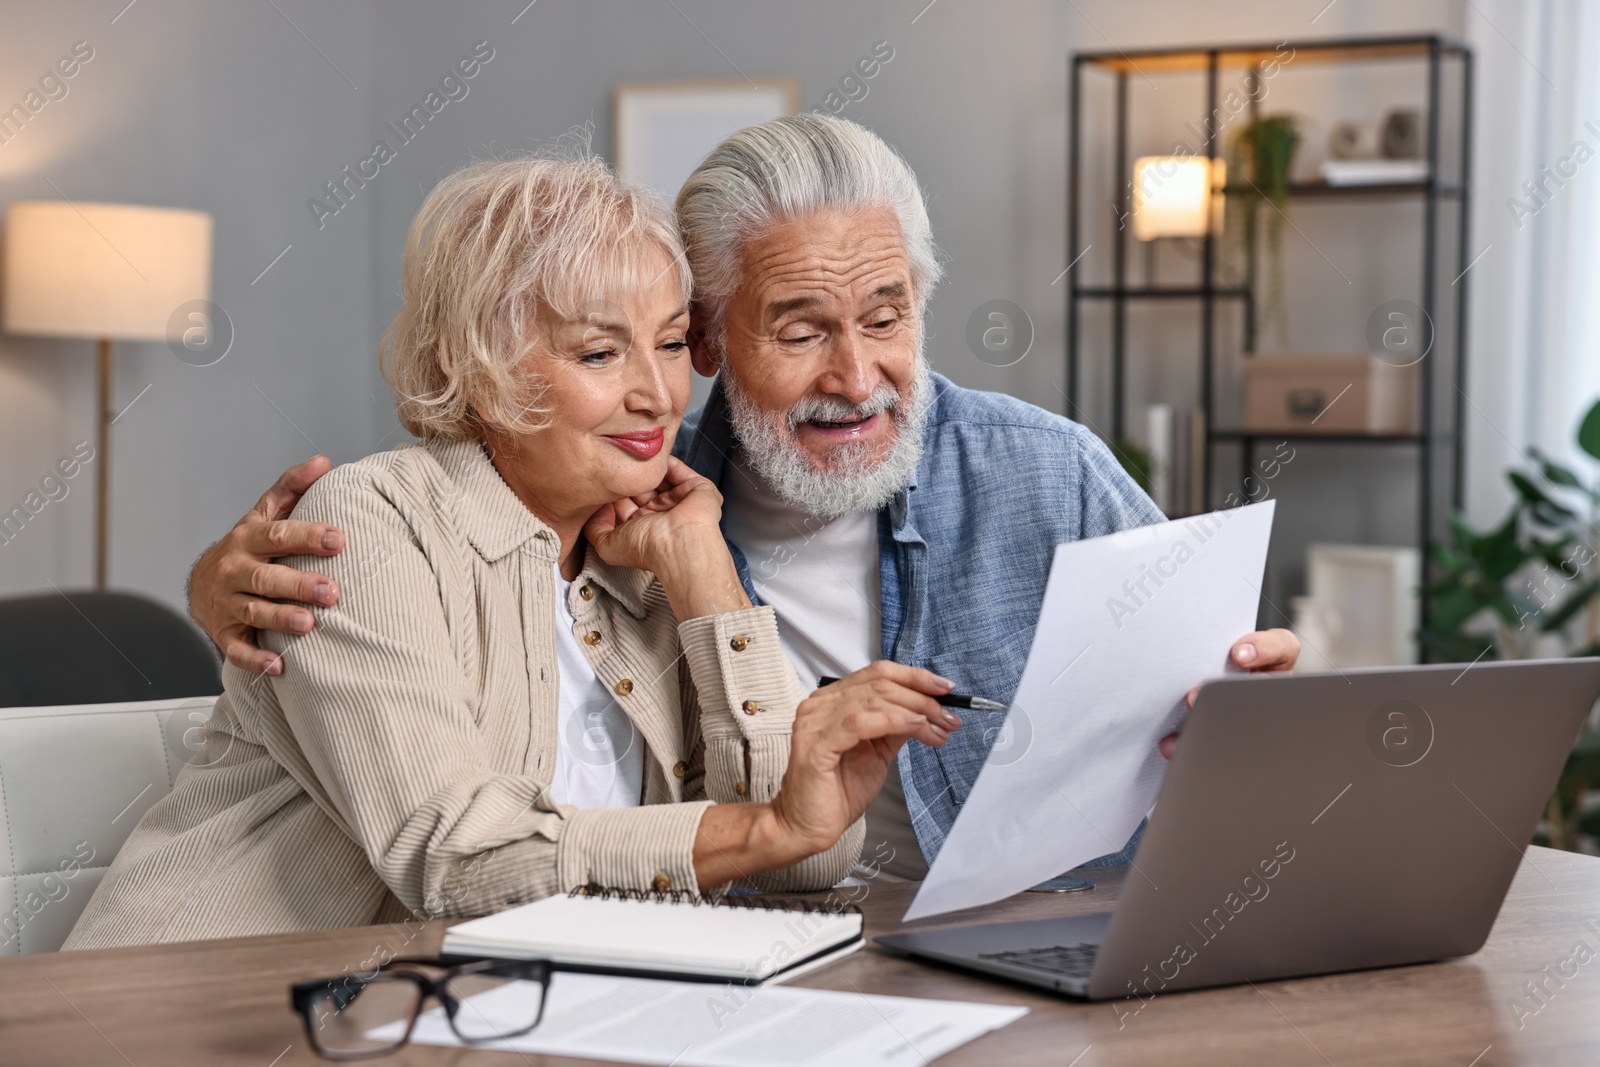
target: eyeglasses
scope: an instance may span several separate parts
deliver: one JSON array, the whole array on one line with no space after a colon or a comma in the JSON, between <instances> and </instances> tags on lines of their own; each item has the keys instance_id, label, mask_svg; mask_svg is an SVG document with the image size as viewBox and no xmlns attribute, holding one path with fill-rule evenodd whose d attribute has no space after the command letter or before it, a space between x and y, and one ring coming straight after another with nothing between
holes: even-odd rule
<instances>
[{"instance_id":1,"label":"eyeglasses","mask_svg":"<svg viewBox=\"0 0 1600 1067\"><path fill-rule=\"evenodd\" d=\"M367 976L347 975L298 983L291 987L291 1005L302 1018L313 1049L324 1058L343 1060L363 1059L391 1053L408 1043L427 997L436 999L455 1036L470 1044L516 1037L533 1030L540 1023L552 967L548 961L449 956L394 959Z\"/></svg>"}]
</instances>

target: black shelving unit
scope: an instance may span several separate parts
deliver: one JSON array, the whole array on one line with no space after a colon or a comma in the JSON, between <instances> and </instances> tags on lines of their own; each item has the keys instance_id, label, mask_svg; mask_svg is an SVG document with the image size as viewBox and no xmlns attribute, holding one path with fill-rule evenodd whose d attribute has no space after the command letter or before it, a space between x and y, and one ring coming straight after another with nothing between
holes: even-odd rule
<instances>
[{"instance_id":1,"label":"black shelving unit","mask_svg":"<svg viewBox=\"0 0 1600 1067\"><path fill-rule=\"evenodd\" d=\"M1294 48L1295 64L1329 64L1391 59L1421 61L1427 78L1425 149L1427 180L1358 185L1293 182L1289 188L1289 199L1314 198L1360 204L1378 198L1419 198L1423 206L1420 298L1427 355L1418 367L1419 429L1415 434L1271 434L1217 426L1214 386L1217 357L1216 334L1219 309L1235 309L1243 315L1243 353L1254 351L1255 294L1250 289L1217 284L1217 233L1203 236L1199 285L1129 285L1129 229L1119 225L1114 238L1111 284L1080 284L1075 272L1067 289L1067 414L1081 417L1081 313L1084 302L1110 302L1111 439L1124 437L1128 308L1138 301L1199 301L1200 406L1206 418L1205 500L1215 507L1214 445L1237 446L1245 479L1252 473L1257 440L1306 442L1316 447L1398 445L1412 448L1419 474L1417 541L1427 574L1427 543L1438 535L1443 509L1437 508L1435 480L1439 449L1449 450L1449 508L1460 509L1464 488L1465 358L1473 70L1471 52L1465 45L1440 35L1422 35L1074 54L1070 61L1069 91L1067 263L1083 252L1084 80L1092 74L1114 78L1114 179L1119 217L1126 218L1132 211L1128 140L1130 78L1177 72L1204 73L1203 154L1209 162L1223 155L1218 132L1209 121L1218 111L1221 72L1226 69L1262 76L1262 69L1284 46ZM1456 202L1456 264L1451 289L1453 326L1447 352L1435 349L1441 291L1439 267L1440 205ZM1446 180L1441 145L1442 74L1447 63L1459 63L1456 176ZM1437 380L1435 366L1441 358L1450 372L1448 383ZM1258 117L1258 94L1251 94L1250 119ZM1441 383L1453 387L1453 395L1439 396ZM1431 607L1424 597L1421 608L1425 620Z\"/></svg>"}]
</instances>

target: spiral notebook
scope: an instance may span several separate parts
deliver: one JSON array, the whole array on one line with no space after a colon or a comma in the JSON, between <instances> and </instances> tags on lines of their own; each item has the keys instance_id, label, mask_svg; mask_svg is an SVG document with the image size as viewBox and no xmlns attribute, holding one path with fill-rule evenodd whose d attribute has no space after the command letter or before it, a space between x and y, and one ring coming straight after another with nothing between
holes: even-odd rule
<instances>
[{"instance_id":1,"label":"spiral notebook","mask_svg":"<svg viewBox=\"0 0 1600 1067\"><path fill-rule=\"evenodd\" d=\"M579 890L456 925L447 931L441 950L447 954L549 959L562 970L627 976L713 982L740 981L753 985L787 981L858 950L862 945L862 915L853 904L842 908L753 897L713 898L701 894Z\"/></svg>"}]
</instances>

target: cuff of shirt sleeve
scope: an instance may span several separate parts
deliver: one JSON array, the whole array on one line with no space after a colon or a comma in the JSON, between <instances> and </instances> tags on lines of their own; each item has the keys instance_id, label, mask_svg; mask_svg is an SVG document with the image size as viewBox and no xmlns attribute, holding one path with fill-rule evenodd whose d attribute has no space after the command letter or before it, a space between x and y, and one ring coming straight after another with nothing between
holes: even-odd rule
<instances>
[{"instance_id":1,"label":"cuff of shirt sleeve","mask_svg":"<svg viewBox=\"0 0 1600 1067\"><path fill-rule=\"evenodd\" d=\"M566 889L557 880L555 844L543 837L530 837L503 845L460 862L438 887L430 891L417 914L430 918L486 915L552 895Z\"/></svg>"},{"instance_id":2,"label":"cuff of shirt sleeve","mask_svg":"<svg viewBox=\"0 0 1600 1067\"><path fill-rule=\"evenodd\" d=\"M679 624L679 636L699 698L707 742L715 736L730 737L734 732L746 738L791 732L798 702L809 690L801 686L779 643L775 611L769 607L758 607L711 616L704 616Z\"/></svg>"},{"instance_id":3,"label":"cuff of shirt sleeve","mask_svg":"<svg viewBox=\"0 0 1600 1067\"><path fill-rule=\"evenodd\" d=\"M706 765L705 786L708 798L719 803L764 802L773 800L779 792L788 763L791 741L789 734L767 734L748 739L731 731L727 736L713 736L705 742Z\"/></svg>"},{"instance_id":4,"label":"cuff of shirt sleeve","mask_svg":"<svg viewBox=\"0 0 1600 1067\"><path fill-rule=\"evenodd\" d=\"M758 873L742 880L744 886L764 892L811 892L833 887L850 874L860 857L865 836L865 819L861 818L851 825L832 848L809 857L790 867Z\"/></svg>"},{"instance_id":5,"label":"cuff of shirt sleeve","mask_svg":"<svg viewBox=\"0 0 1600 1067\"><path fill-rule=\"evenodd\" d=\"M701 819L711 801L701 801L616 809L583 809L570 816L562 830L557 857L557 881L563 891L589 884L611 887L661 891L698 889L692 854Z\"/></svg>"}]
</instances>

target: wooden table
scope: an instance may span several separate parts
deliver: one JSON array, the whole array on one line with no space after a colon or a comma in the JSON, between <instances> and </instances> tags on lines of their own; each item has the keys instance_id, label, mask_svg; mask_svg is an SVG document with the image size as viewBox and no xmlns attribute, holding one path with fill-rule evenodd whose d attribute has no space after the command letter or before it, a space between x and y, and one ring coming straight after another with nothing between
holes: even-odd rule
<instances>
[{"instance_id":1,"label":"wooden table","mask_svg":"<svg viewBox=\"0 0 1600 1067\"><path fill-rule=\"evenodd\" d=\"M893 957L873 947L796 984L835 989L1028 1005L1024 1018L952 1053L941 1064L1093 1066L1114 1064L1323 1065L1407 1064L1456 1067L1600 1065L1600 859L1531 848L1484 950L1470 958L1438 964L1161 996L1123 1019L1111 1005L1074 1002ZM271 1067L318 1063L287 1003L287 986L297 980L365 969L384 956L436 952L445 923L376 927L0 960L0 1064L141 1067L172 1065ZM1095 871L1096 890L1068 895L1025 894L993 906L918 924L1042 917L1107 909L1120 891L1122 871ZM593 1063L413 1045L379 1064ZM898 930L912 886L879 886L862 899L869 937ZM1523 983L1564 972L1568 977L1544 979L1549 991L1535 1013ZM1579 943L1587 948L1588 964L1573 959Z\"/></svg>"}]
</instances>

